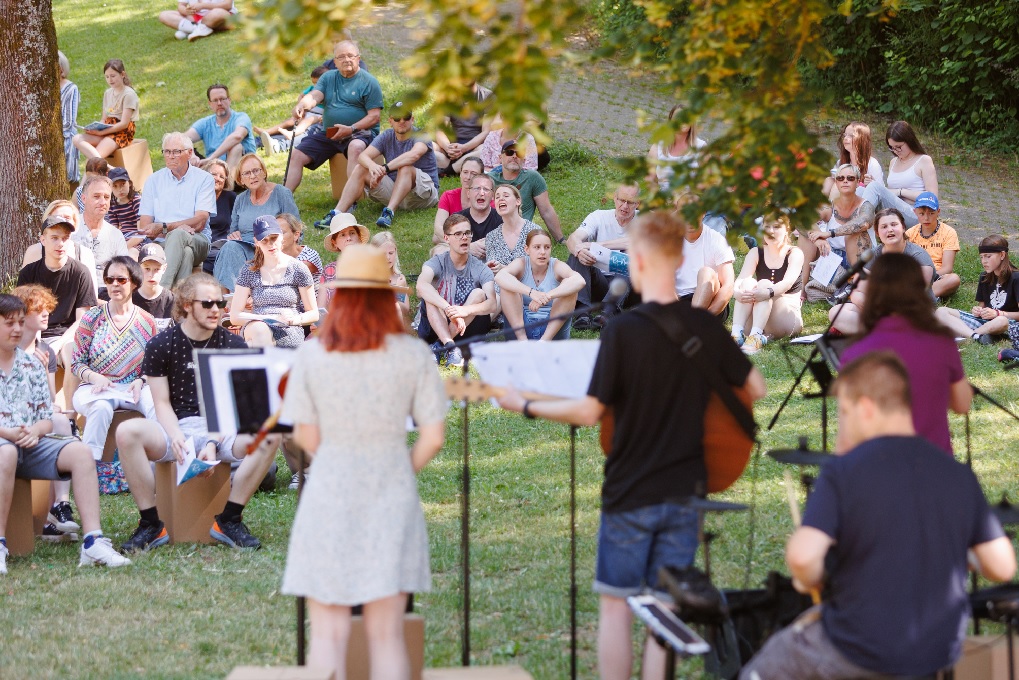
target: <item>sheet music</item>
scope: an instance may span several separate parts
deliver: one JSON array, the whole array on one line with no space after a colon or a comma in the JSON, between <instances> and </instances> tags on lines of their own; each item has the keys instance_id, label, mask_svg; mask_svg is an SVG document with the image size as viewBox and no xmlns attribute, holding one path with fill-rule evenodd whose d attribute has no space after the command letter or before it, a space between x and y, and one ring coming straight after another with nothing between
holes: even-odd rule
<instances>
[{"instance_id":1,"label":"sheet music","mask_svg":"<svg viewBox=\"0 0 1019 680\"><path fill-rule=\"evenodd\" d=\"M480 343L472 345L472 362L485 382L497 386L511 386L519 390L531 391L563 398L580 398L586 395L600 344L599 340L567 340L552 342L528 342Z\"/></svg>"},{"instance_id":2,"label":"sheet music","mask_svg":"<svg viewBox=\"0 0 1019 680\"><path fill-rule=\"evenodd\" d=\"M596 260L596 266L604 272L624 275L629 276L629 256L624 252L606 248L598 243L594 242L589 244L589 251Z\"/></svg>"},{"instance_id":3,"label":"sheet music","mask_svg":"<svg viewBox=\"0 0 1019 680\"><path fill-rule=\"evenodd\" d=\"M129 385L123 385L113 384L110 387L99 392L85 391L78 398L80 402L84 405L95 401L108 399L111 400L119 400L134 404L135 402L133 393Z\"/></svg>"},{"instance_id":4,"label":"sheet music","mask_svg":"<svg viewBox=\"0 0 1019 680\"><path fill-rule=\"evenodd\" d=\"M832 251L827 255L818 257L811 272L811 278L817 281L824 286L830 285L838 268L842 263L842 257Z\"/></svg>"},{"instance_id":5,"label":"sheet music","mask_svg":"<svg viewBox=\"0 0 1019 680\"><path fill-rule=\"evenodd\" d=\"M200 373L203 364L209 366L209 375L199 375L199 396L203 414L207 419L211 435L236 435L238 426L231 382L231 371L236 369L257 368L266 370L268 380L270 413L275 412L282 406L282 400L276 388L284 374L288 372L294 360L295 350L268 347L257 350L195 350L195 354L200 357L196 363ZM281 418L280 425L292 425ZM212 390L205 389L207 384Z\"/></svg>"}]
</instances>

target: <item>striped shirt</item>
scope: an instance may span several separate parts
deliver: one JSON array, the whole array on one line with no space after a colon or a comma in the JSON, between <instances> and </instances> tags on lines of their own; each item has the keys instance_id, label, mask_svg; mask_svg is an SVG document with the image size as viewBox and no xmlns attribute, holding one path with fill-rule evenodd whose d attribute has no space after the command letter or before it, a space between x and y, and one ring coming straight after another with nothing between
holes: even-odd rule
<instances>
[{"instance_id":1,"label":"striped shirt","mask_svg":"<svg viewBox=\"0 0 1019 680\"><path fill-rule=\"evenodd\" d=\"M125 237L130 237L136 235L139 218L139 211L141 199L141 193L136 193L133 197L129 199L127 203L118 203L115 199L111 201L109 211L105 217L106 221L119 229Z\"/></svg>"},{"instance_id":2,"label":"striped shirt","mask_svg":"<svg viewBox=\"0 0 1019 680\"><path fill-rule=\"evenodd\" d=\"M109 312L109 304L91 308L82 318L76 333L71 368L72 372L80 378L83 371L87 369L103 375L115 383L128 384L141 377L141 368L147 343L157 332L156 322L150 314L134 305L131 317L122 329L117 329Z\"/></svg>"}]
</instances>

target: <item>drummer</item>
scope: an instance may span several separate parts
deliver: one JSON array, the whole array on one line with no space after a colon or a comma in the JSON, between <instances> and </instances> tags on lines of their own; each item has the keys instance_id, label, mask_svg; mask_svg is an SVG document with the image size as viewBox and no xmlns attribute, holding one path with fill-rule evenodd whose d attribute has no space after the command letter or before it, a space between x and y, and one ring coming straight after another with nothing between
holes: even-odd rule
<instances>
[{"instance_id":1,"label":"drummer","mask_svg":"<svg viewBox=\"0 0 1019 680\"><path fill-rule=\"evenodd\" d=\"M839 407L838 455L823 467L805 509L802 526L793 533L786 547L786 560L796 588L802 592L825 589L824 602L772 637L739 675L742 680L865 678L930 675L952 667L959 657L969 608L965 585L968 564L991 581L1008 581L1017 570L1014 549L986 502L977 479L969 468L940 453L934 444L916 435L913 425L908 374L900 359L889 351L868 353L843 367L834 385Z\"/></svg>"}]
</instances>

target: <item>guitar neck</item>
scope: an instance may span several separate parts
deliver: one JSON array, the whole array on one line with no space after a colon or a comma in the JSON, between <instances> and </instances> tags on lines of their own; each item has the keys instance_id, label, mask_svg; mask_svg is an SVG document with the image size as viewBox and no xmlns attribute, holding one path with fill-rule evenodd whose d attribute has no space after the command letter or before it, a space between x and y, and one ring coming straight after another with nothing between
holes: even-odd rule
<instances>
[{"instance_id":1,"label":"guitar neck","mask_svg":"<svg viewBox=\"0 0 1019 680\"><path fill-rule=\"evenodd\" d=\"M468 379L461 376L450 376L444 380L447 396L451 399L457 401L479 402L501 397L507 392L506 388L493 385L481 381ZM555 400L559 397L528 391L519 392L525 399L533 401Z\"/></svg>"}]
</instances>

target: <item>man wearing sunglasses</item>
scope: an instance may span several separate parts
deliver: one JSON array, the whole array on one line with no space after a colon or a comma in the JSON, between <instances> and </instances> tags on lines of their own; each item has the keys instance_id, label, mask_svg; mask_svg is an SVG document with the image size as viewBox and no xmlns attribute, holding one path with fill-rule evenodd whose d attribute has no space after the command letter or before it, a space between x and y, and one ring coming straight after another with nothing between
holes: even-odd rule
<instances>
[{"instance_id":1,"label":"man wearing sunglasses","mask_svg":"<svg viewBox=\"0 0 1019 680\"><path fill-rule=\"evenodd\" d=\"M396 209L409 210L435 207L438 203L438 171L431 141L413 126L413 113L399 101L389 107L390 128L382 132L358 158L358 163L349 177L334 212L348 212L363 193L385 206L376 222L377 226L384 229L390 229Z\"/></svg>"},{"instance_id":2,"label":"man wearing sunglasses","mask_svg":"<svg viewBox=\"0 0 1019 680\"><path fill-rule=\"evenodd\" d=\"M547 184L541 174L534 170L528 170L523 167L523 158L519 157L516 140L509 140L503 144L501 155L501 169L496 169L488 174L493 178L497 189L500 185L508 184L517 187L522 199L521 214L525 219L532 220L536 209L550 232L557 243L563 243L565 240L557 213L549 200Z\"/></svg>"},{"instance_id":3,"label":"man wearing sunglasses","mask_svg":"<svg viewBox=\"0 0 1019 680\"><path fill-rule=\"evenodd\" d=\"M156 420L136 419L122 423L116 433L117 444L128 485L140 512L140 522L130 539L121 546L127 552L148 550L167 543L170 537L158 514L155 499L155 484L151 462L183 461L187 440L192 439L198 459L241 463L235 473L229 498L221 514L217 515L209 533L213 538L233 548L259 548L261 544L242 523L242 511L270 467L280 442L279 435L270 435L252 455L244 456L251 435L211 437L204 419L200 414L193 359L193 350L243 348L247 346L241 338L225 330L221 324L226 304L217 280L204 272L187 278L176 291L175 309L181 322L157 334L147 345L142 368L155 404Z\"/></svg>"}]
</instances>

